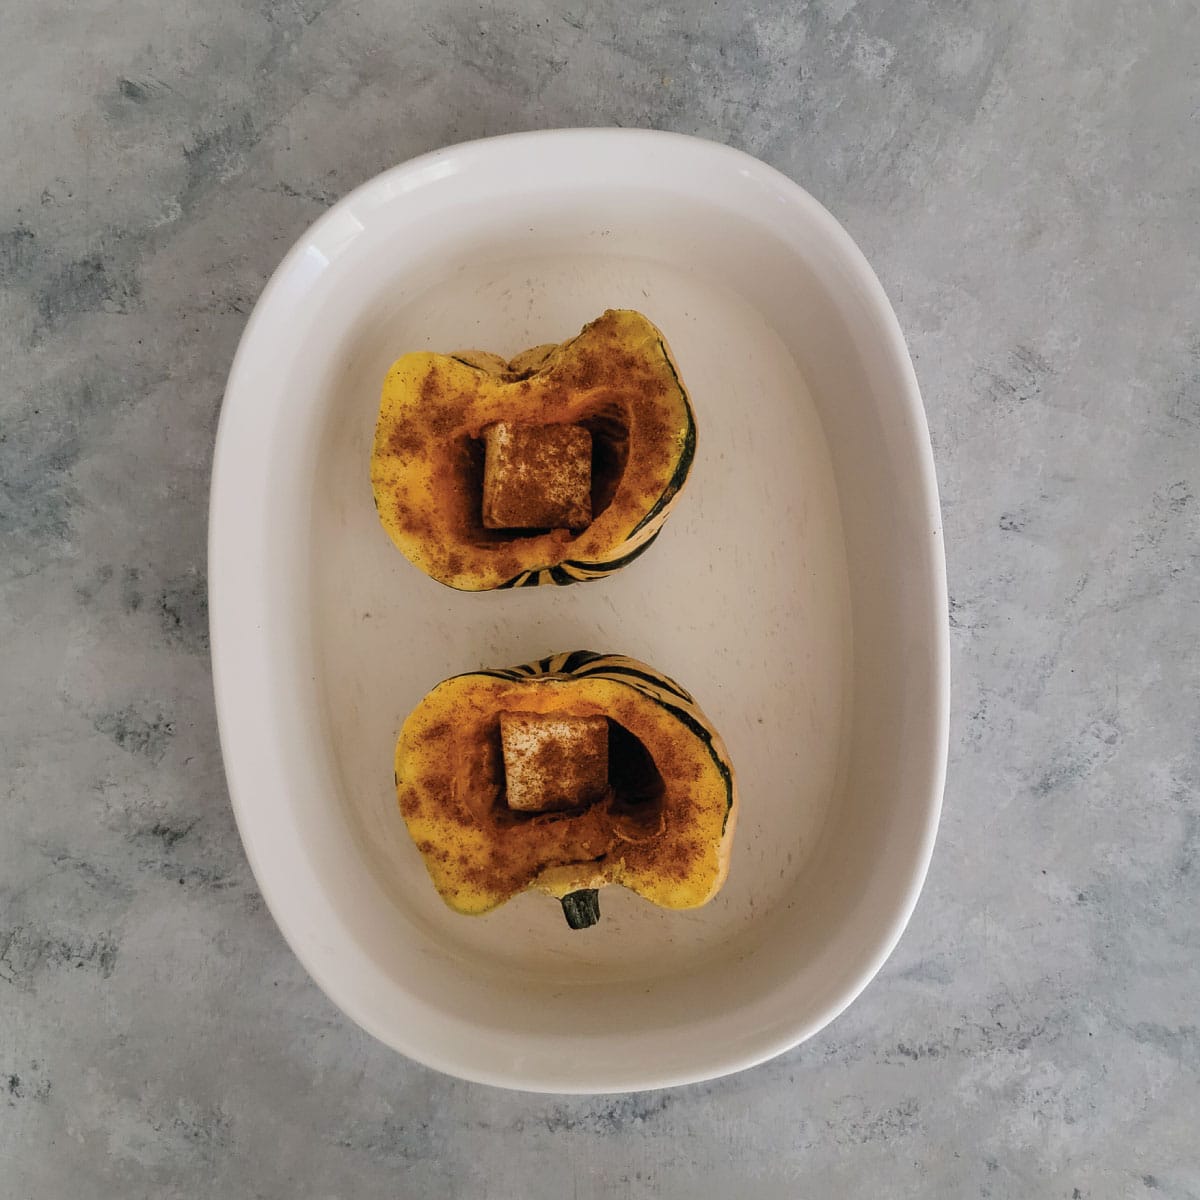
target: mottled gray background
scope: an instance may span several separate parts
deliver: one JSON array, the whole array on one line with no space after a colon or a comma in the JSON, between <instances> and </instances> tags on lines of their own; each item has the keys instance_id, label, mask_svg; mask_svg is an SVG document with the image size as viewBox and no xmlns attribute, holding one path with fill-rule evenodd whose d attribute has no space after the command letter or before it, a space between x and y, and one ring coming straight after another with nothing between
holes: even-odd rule
<instances>
[{"instance_id":1,"label":"mottled gray background","mask_svg":"<svg viewBox=\"0 0 1200 1200\"><path fill-rule=\"evenodd\" d=\"M1194 1116L1200 1103L1200 799L1197 542L1200 480L1200 24L1194 2L749 3L744 16L714 2L685 12L636 0L467 4L384 0L5 0L0 48L0 655L0 1192L6 1197L658 1197L791 1196L1200 1197ZM501 131L594 123L674 128L743 146L793 175L842 218L878 269L909 335L929 410L946 510L956 688L946 815L927 890L900 949L865 995L826 1033L770 1065L709 1085L626 1098L540 1099L458 1083L400 1059L352 1027L312 986L277 934L247 868L226 800L209 693L204 586L205 489L223 379L247 313L285 247L336 197L386 166L444 143Z\"/></svg>"}]
</instances>

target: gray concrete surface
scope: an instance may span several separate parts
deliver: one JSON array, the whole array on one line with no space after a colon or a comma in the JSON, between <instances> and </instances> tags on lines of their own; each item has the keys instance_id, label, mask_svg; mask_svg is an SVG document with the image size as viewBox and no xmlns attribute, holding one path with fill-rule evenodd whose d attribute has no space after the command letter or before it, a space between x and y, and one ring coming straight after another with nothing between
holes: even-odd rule
<instances>
[{"instance_id":1,"label":"gray concrete surface","mask_svg":"<svg viewBox=\"0 0 1200 1200\"><path fill-rule=\"evenodd\" d=\"M880 0L673 7L622 0L476 3L376 0L8 0L0 46L0 787L0 1193L7 1197L683 1197L768 1196L1199 1197L1200 815L1197 535L1200 510L1200 84L1195 3L884 3ZM282 251L328 203L385 166L446 142L508 130L591 123L666 126L744 146L799 179L842 218L876 265L908 331L928 406L942 480L950 567L956 686L946 817L927 890L900 949L868 992L824 1034L772 1064L721 1082L644 1096L569 1100L502 1093L440 1077L382 1049L327 1004L281 942L244 862L224 790L209 689L204 588L205 487L223 379L246 315Z\"/></svg>"}]
</instances>

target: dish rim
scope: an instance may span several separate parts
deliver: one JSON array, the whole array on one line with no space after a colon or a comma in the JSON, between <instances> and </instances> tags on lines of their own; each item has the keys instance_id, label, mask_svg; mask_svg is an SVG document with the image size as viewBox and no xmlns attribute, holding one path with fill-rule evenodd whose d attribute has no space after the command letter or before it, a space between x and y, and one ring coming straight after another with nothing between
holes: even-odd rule
<instances>
[{"instance_id":1,"label":"dish rim","mask_svg":"<svg viewBox=\"0 0 1200 1200\"><path fill-rule=\"evenodd\" d=\"M610 1094L682 1085L718 1078L766 1062L796 1046L837 1018L865 989L895 949L915 909L929 869L942 808L949 746L950 656L946 562L936 471L925 410L909 352L897 317L874 270L851 236L824 206L794 180L747 153L706 139L663 131L592 127L513 133L452 144L399 163L355 187L302 232L267 281L244 328L228 374L215 441L209 497L207 558L210 653L218 734L230 802L244 850L265 903L286 943L323 993L354 1022L385 1045L426 1066L468 1081L521 1090L562 1094ZM934 523L928 575L923 583L932 600L933 628L927 631L932 666L934 738L930 746L932 786L924 808L924 826L903 899L880 932L877 950L838 997L785 1035L764 1039L750 1051L708 1047L696 1068L646 1072L615 1087L567 1086L476 1066L422 1043L401 1045L393 1029L383 1029L304 947L299 932L299 915L264 885L263 851L250 831L249 811L253 801L238 787L236 757L231 748L234 706L222 648L231 595L226 582L226 531L217 502L230 457L233 402L255 348L256 329L309 246L355 206L371 200L370 207L421 185L420 175L435 179L453 173L450 156L463 160L502 143L559 155L583 142L603 140L629 144L657 142L713 159L713 168L730 169L789 193L853 275L885 339L888 360L895 368L898 400L906 406L919 500Z\"/></svg>"}]
</instances>

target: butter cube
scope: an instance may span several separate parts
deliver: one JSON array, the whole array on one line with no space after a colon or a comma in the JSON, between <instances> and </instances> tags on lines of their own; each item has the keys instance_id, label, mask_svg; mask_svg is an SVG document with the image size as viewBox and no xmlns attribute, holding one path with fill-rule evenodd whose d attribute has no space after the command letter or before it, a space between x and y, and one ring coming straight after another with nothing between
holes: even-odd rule
<instances>
[{"instance_id":1,"label":"butter cube","mask_svg":"<svg viewBox=\"0 0 1200 1200\"><path fill-rule=\"evenodd\" d=\"M487 426L483 432L485 451L482 508L483 525L490 529L554 529L583 530L591 521L591 468L592 440L588 429L577 425L527 425L500 421Z\"/></svg>"},{"instance_id":2,"label":"butter cube","mask_svg":"<svg viewBox=\"0 0 1200 1200\"><path fill-rule=\"evenodd\" d=\"M601 798L608 789L608 722L604 716L577 716L506 712L499 715L508 807L519 812L544 812L580 807Z\"/></svg>"}]
</instances>

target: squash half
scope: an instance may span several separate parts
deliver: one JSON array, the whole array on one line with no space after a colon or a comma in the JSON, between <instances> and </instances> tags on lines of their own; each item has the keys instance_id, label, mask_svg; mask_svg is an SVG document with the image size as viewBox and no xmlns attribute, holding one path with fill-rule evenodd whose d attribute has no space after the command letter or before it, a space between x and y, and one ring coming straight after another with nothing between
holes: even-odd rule
<instances>
[{"instance_id":1,"label":"squash half","mask_svg":"<svg viewBox=\"0 0 1200 1200\"><path fill-rule=\"evenodd\" d=\"M438 892L449 906L467 915L487 912L527 889L538 889L562 900L569 923L578 928L599 918L595 891L606 884L621 884L661 907L683 909L701 906L714 896L726 879L737 808L735 777L725 746L690 694L667 677L633 658L577 650L509 669L479 671L450 678L430 691L404 723L396 748L395 777L400 810ZM609 791L606 797L577 812L522 814L506 806L498 714L506 711L607 717L610 724Z\"/></svg>"},{"instance_id":2,"label":"squash half","mask_svg":"<svg viewBox=\"0 0 1200 1200\"><path fill-rule=\"evenodd\" d=\"M424 572L452 588L471 591L572 583L606 576L639 557L656 539L686 480L696 452L694 412L663 335L645 316L630 310L609 310L569 341L526 351L509 362L483 351L407 354L394 363L384 382L371 462L372 491L381 522L396 546ZM583 425L592 436L592 522L582 531L553 530L536 532L486 529L482 522L483 429L497 421Z\"/></svg>"}]
</instances>

